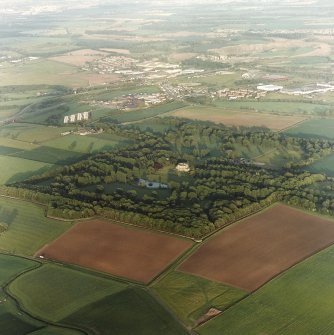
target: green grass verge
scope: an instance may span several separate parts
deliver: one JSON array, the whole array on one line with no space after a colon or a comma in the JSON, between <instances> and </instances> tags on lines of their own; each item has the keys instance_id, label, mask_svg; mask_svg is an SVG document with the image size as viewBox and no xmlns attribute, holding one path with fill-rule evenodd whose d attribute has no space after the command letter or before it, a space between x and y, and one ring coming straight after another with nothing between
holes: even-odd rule
<instances>
[{"instance_id":1,"label":"green grass verge","mask_svg":"<svg viewBox=\"0 0 334 335\"><path fill-rule=\"evenodd\" d=\"M60 235L72 226L72 224L68 222L63 222L49 219L44 216L44 209L37 205L22 201L0 197L0 220L8 225L8 229L0 235L0 250L18 254L32 255L47 243L51 242L52 240Z\"/></svg>"},{"instance_id":2,"label":"green grass verge","mask_svg":"<svg viewBox=\"0 0 334 335\"><path fill-rule=\"evenodd\" d=\"M172 272L153 285L152 289L159 297L185 324L194 325L197 319L208 311L212 307L223 310L246 295L247 293L241 290L230 287L220 283L211 281L191 275L178 272Z\"/></svg>"},{"instance_id":3,"label":"green grass verge","mask_svg":"<svg viewBox=\"0 0 334 335\"><path fill-rule=\"evenodd\" d=\"M332 246L291 269L221 315L196 330L202 335L241 335L263 335L311 335L318 334L329 335L334 333L334 326L332 313L334 306L334 290L333 281L334 265L333 261L334 253L334 247Z\"/></svg>"}]
</instances>

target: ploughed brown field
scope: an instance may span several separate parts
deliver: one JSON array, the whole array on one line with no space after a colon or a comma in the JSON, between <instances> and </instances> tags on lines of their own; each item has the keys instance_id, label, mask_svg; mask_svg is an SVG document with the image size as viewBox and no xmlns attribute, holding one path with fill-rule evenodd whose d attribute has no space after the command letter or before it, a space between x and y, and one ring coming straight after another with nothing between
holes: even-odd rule
<instances>
[{"instance_id":1,"label":"ploughed brown field","mask_svg":"<svg viewBox=\"0 0 334 335\"><path fill-rule=\"evenodd\" d=\"M296 209L283 205L277 205L265 211L230 227L209 241L200 248L180 266L178 270L218 281L249 291L254 291L272 278L300 261L334 242L334 221L308 214Z\"/></svg>"},{"instance_id":2,"label":"ploughed brown field","mask_svg":"<svg viewBox=\"0 0 334 335\"><path fill-rule=\"evenodd\" d=\"M147 283L156 276L167 266L192 245L191 241L145 230L122 226L105 221L96 220L79 223L57 239L39 251L36 255L67 263L75 264L141 282Z\"/></svg>"}]
</instances>

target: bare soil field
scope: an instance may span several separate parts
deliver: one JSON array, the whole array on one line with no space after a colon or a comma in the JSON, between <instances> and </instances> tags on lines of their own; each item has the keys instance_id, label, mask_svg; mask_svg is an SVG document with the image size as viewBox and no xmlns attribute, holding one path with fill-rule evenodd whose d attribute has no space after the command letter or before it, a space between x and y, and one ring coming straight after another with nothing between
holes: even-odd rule
<instances>
[{"instance_id":1,"label":"bare soil field","mask_svg":"<svg viewBox=\"0 0 334 335\"><path fill-rule=\"evenodd\" d=\"M231 111L218 108L210 108L209 110L203 109L203 111L198 109L184 108L171 113L173 116L197 120L204 121L209 121L217 123L221 123L227 126L245 126L249 127L256 126L263 126L275 131L280 131L303 121L307 120L307 117L301 116L295 116L277 115L266 113L249 112Z\"/></svg>"},{"instance_id":2,"label":"bare soil field","mask_svg":"<svg viewBox=\"0 0 334 335\"><path fill-rule=\"evenodd\" d=\"M67 232L38 252L36 256L42 256L46 258L90 268L144 283L148 283L172 262L192 245L191 241L145 230L122 226L105 221L99 220L93 220L79 223Z\"/></svg>"},{"instance_id":3,"label":"bare soil field","mask_svg":"<svg viewBox=\"0 0 334 335\"><path fill-rule=\"evenodd\" d=\"M86 62L90 62L108 55L108 53L106 52L89 49L81 49L83 50L78 50L74 51L55 57L50 58L50 60L56 61L68 64L79 66L83 66Z\"/></svg>"},{"instance_id":4,"label":"bare soil field","mask_svg":"<svg viewBox=\"0 0 334 335\"><path fill-rule=\"evenodd\" d=\"M334 222L281 204L273 207L259 214L244 220L232 226L210 240L199 249L179 267L181 271L223 282L230 285L250 291L255 290L274 277L299 262L333 243L334 239Z\"/></svg>"}]
</instances>

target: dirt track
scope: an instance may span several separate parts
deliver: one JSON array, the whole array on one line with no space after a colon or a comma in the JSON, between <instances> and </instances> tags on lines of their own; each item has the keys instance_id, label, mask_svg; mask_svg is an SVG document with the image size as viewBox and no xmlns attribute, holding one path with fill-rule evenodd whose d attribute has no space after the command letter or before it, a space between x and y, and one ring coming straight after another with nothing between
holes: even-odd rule
<instances>
[{"instance_id":1,"label":"dirt track","mask_svg":"<svg viewBox=\"0 0 334 335\"><path fill-rule=\"evenodd\" d=\"M334 242L334 222L302 212L284 205L277 205L264 212L243 221L231 227L209 241L182 264L179 270L226 283L249 291L253 291L278 274L300 261Z\"/></svg>"},{"instance_id":2,"label":"dirt track","mask_svg":"<svg viewBox=\"0 0 334 335\"><path fill-rule=\"evenodd\" d=\"M157 275L169 264L191 246L192 242L179 238L173 237L158 233L122 226L104 221L94 220L77 224L71 229L49 245L40 250L37 254L49 259L53 259L94 269L141 282L147 283Z\"/></svg>"}]
</instances>

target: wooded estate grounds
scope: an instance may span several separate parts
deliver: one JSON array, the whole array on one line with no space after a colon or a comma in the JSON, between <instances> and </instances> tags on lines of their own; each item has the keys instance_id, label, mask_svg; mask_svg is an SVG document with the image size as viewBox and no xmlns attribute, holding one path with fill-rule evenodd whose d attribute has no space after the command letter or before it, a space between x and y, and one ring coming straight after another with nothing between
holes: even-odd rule
<instances>
[{"instance_id":1,"label":"wooded estate grounds","mask_svg":"<svg viewBox=\"0 0 334 335\"><path fill-rule=\"evenodd\" d=\"M48 245L37 253L46 258L79 265L144 283L148 283L164 269L169 264L173 261L191 246L192 242L185 239L168 236L164 234L122 226L105 221L97 220L80 223L49 245Z\"/></svg>"},{"instance_id":2,"label":"wooded estate grounds","mask_svg":"<svg viewBox=\"0 0 334 335\"><path fill-rule=\"evenodd\" d=\"M333 243L334 239L334 222L320 217L314 216L284 205L277 205L265 211L230 227L208 242L182 264L179 270L215 280L250 291L254 291L275 276L307 257Z\"/></svg>"}]
</instances>

